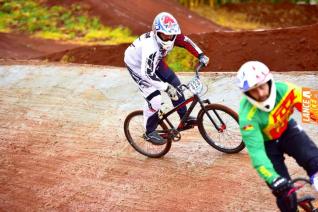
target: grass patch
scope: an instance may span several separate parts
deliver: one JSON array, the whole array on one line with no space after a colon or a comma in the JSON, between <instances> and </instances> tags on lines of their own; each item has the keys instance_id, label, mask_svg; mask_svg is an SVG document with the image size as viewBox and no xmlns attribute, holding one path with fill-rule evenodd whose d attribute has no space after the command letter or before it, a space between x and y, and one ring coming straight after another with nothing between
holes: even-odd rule
<instances>
[{"instance_id":1,"label":"grass patch","mask_svg":"<svg viewBox=\"0 0 318 212\"><path fill-rule=\"evenodd\" d=\"M0 0L0 32L20 32L27 33L36 37L49 39L69 41L82 43L105 44L116 44L124 42L131 42L137 37L132 35L130 29L122 27L112 28L103 25L97 17L90 17L84 9L79 4L74 4L67 8L60 6L46 7L33 0Z\"/></svg>"}]
</instances>

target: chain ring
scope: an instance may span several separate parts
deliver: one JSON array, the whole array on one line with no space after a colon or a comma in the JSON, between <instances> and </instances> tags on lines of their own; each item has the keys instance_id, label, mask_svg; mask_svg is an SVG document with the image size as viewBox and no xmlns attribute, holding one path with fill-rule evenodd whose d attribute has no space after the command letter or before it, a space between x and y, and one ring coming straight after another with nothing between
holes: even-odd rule
<instances>
[{"instance_id":1,"label":"chain ring","mask_svg":"<svg viewBox=\"0 0 318 212\"><path fill-rule=\"evenodd\" d=\"M170 132L171 139L175 142L180 141L181 137L181 133L177 130L176 129L172 129Z\"/></svg>"}]
</instances>

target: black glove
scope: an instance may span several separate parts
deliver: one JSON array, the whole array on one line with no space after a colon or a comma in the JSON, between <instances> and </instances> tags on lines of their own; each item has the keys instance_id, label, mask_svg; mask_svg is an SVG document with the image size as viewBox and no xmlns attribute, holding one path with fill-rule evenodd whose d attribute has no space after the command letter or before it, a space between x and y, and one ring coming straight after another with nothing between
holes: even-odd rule
<instances>
[{"instance_id":1,"label":"black glove","mask_svg":"<svg viewBox=\"0 0 318 212\"><path fill-rule=\"evenodd\" d=\"M292 189L292 187L291 182L287 180L288 179L281 177L279 177L275 179L270 186L272 190L272 192L275 196L279 196L286 193L287 192L291 189Z\"/></svg>"},{"instance_id":2,"label":"black glove","mask_svg":"<svg viewBox=\"0 0 318 212\"><path fill-rule=\"evenodd\" d=\"M205 65L206 67L208 65L209 61L209 57L208 57L202 53L202 54L199 55L199 62Z\"/></svg>"}]
</instances>

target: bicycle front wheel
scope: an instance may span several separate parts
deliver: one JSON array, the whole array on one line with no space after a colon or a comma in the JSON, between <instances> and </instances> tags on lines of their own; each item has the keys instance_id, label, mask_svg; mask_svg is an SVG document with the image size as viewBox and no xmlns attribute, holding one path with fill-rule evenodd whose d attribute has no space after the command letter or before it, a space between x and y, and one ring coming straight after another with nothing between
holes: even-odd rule
<instances>
[{"instance_id":1,"label":"bicycle front wheel","mask_svg":"<svg viewBox=\"0 0 318 212\"><path fill-rule=\"evenodd\" d=\"M245 146L242 139L238 122L238 116L236 112L229 108L223 105L217 104L210 104L205 106L205 110L201 109L198 115L198 128L202 136L206 141L209 144L216 149L222 152L227 153L237 153L244 149ZM207 114L209 114L219 129L215 127L210 119Z\"/></svg>"},{"instance_id":2,"label":"bicycle front wheel","mask_svg":"<svg viewBox=\"0 0 318 212\"><path fill-rule=\"evenodd\" d=\"M155 145L150 142L145 140L143 136L145 131L144 126L144 124L143 111L139 110L131 113L126 117L124 124L124 129L125 135L128 141L133 148L140 153L148 157L155 158L159 158L163 156L167 153L168 153L171 147L171 139L167 137L167 142L163 145ZM167 127L164 123L160 123L158 126L157 130L166 131L167 131Z\"/></svg>"}]
</instances>

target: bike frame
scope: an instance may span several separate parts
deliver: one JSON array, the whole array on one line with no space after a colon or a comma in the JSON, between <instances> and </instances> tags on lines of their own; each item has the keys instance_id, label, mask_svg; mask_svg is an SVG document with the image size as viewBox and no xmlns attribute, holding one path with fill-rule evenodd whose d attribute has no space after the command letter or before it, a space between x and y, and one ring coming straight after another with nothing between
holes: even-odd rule
<instances>
[{"instance_id":1,"label":"bike frame","mask_svg":"<svg viewBox=\"0 0 318 212\"><path fill-rule=\"evenodd\" d=\"M165 120L167 122L171 129L175 129L180 132L189 129L193 127L185 127L186 120L188 119L195 106L199 103L201 107L207 115L213 124L216 129L220 132L221 132L225 129L225 125L223 121L218 114L214 111L215 114L221 123L221 127L218 126L213 119L209 113L207 113L206 109L205 111L204 104L208 104L212 103L208 100L210 99L202 100L201 100L199 96L195 93L194 95L178 105L166 113L160 112L162 117L161 117L160 121L164 121ZM181 108L185 106L190 103L191 103L190 107L189 108L184 116L180 121L177 128L174 127L174 126L168 118L169 116Z\"/></svg>"}]
</instances>

